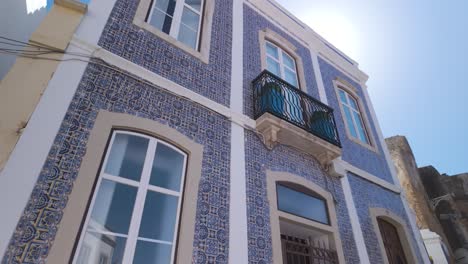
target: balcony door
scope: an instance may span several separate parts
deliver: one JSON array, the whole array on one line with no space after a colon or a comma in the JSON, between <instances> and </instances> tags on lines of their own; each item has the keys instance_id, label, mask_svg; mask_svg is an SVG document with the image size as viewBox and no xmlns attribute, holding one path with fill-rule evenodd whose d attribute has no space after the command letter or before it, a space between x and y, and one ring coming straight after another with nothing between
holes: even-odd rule
<instances>
[{"instance_id":1,"label":"balcony door","mask_svg":"<svg viewBox=\"0 0 468 264\"><path fill-rule=\"evenodd\" d=\"M296 90L299 89L299 84L295 59L282 49L276 45L266 40L266 69L297 89L279 89L271 92L275 94L273 95L276 99L274 101L274 109L280 113L288 116L293 121L303 124L303 109L301 105L301 98L299 94Z\"/></svg>"},{"instance_id":2,"label":"balcony door","mask_svg":"<svg viewBox=\"0 0 468 264\"><path fill-rule=\"evenodd\" d=\"M388 222L380 218L377 219L383 241L389 264L406 264L408 263L406 259L398 232L395 226Z\"/></svg>"}]
</instances>

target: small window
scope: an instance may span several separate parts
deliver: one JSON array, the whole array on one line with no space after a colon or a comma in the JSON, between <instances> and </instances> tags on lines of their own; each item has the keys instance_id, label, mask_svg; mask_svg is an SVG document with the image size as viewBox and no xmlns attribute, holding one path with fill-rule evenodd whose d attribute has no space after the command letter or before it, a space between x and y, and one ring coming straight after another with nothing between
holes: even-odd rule
<instances>
[{"instance_id":1,"label":"small window","mask_svg":"<svg viewBox=\"0 0 468 264\"><path fill-rule=\"evenodd\" d=\"M277 183L277 193L278 209L284 212L292 214L298 216L325 224L329 225L328 211L326 205L325 200L307 194L293 189Z\"/></svg>"},{"instance_id":2,"label":"small window","mask_svg":"<svg viewBox=\"0 0 468 264\"><path fill-rule=\"evenodd\" d=\"M350 135L354 138L366 144L370 144L369 138L363 122L362 116L356 99L348 93L342 89L338 88L339 99L343 109L345 121L349 130Z\"/></svg>"},{"instance_id":3,"label":"small window","mask_svg":"<svg viewBox=\"0 0 468 264\"><path fill-rule=\"evenodd\" d=\"M202 16L204 5L204 0L153 0L147 19L147 23L151 25L181 42L194 49L198 50L201 28Z\"/></svg>"},{"instance_id":4,"label":"small window","mask_svg":"<svg viewBox=\"0 0 468 264\"><path fill-rule=\"evenodd\" d=\"M174 262L175 253L187 157L185 153L170 145L157 139L144 135L123 131L115 131L112 136L108 150L106 154L83 230L74 263L88 263L92 264L105 263L155 263L168 264Z\"/></svg>"},{"instance_id":5,"label":"small window","mask_svg":"<svg viewBox=\"0 0 468 264\"><path fill-rule=\"evenodd\" d=\"M292 57L279 47L268 41L266 41L266 69L284 80L297 88L299 86L296 67L296 62L293 57Z\"/></svg>"}]
</instances>

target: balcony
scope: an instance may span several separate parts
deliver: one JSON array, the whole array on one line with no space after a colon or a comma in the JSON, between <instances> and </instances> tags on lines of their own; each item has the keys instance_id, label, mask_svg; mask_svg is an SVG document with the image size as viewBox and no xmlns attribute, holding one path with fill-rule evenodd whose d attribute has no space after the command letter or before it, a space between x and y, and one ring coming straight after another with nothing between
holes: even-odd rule
<instances>
[{"instance_id":1,"label":"balcony","mask_svg":"<svg viewBox=\"0 0 468 264\"><path fill-rule=\"evenodd\" d=\"M341 155L341 146L333 114L333 109L315 99L279 78L273 74L265 70L253 81L254 113L254 118L256 121L256 128L263 136L264 142L268 148L272 148L279 143L291 146L299 149L315 157L322 165L326 165L330 164L332 160Z\"/></svg>"}]
</instances>

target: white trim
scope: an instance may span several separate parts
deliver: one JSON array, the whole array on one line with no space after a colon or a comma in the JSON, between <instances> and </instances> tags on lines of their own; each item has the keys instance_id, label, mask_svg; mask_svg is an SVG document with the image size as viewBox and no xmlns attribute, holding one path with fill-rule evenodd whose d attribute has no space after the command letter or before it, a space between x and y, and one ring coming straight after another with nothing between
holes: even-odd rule
<instances>
[{"instance_id":1,"label":"white trim","mask_svg":"<svg viewBox=\"0 0 468 264\"><path fill-rule=\"evenodd\" d=\"M174 191L160 187L154 186L150 184L152 168L153 163L155 159L157 144L163 144L169 147L168 143L153 137L149 137L143 134L136 133L123 130L117 130L113 132L106 154L105 152L103 165L100 172L98 182L94 191L88 212L83 227L76 251L73 257L73 263L77 263L80 252L91 221L91 216L103 179L113 182L121 183L120 179L115 182L115 178L121 178L123 177L109 175L104 173L112 148L115 138L117 134L123 134L136 136L148 139L148 143L145 156L140 181L127 180L127 182L132 182L132 187L137 189L136 197L134 202L130 224L127 234L121 234L127 236L123 258L123 263L131 263L134 258L137 242L139 240L175 245L177 239L179 222L182 204L182 197L177 192L177 209L172 242L157 240L149 238L144 239L139 237L139 232L146 202L146 196L151 189L149 186L156 187L158 193L168 194L172 196ZM180 179L180 186L179 193L183 191L186 173L187 155L183 152L173 146L170 147L184 157L182 168L182 175ZM171 264L175 257L175 247L171 247ZM102 233L98 229L96 233ZM158 191L163 188L163 192ZM137 182L137 186L133 185Z\"/></svg>"},{"instance_id":2,"label":"white trim","mask_svg":"<svg viewBox=\"0 0 468 264\"><path fill-rule=\"evenodd\" d=\"M91 1L88 5L88 9L75 34L76 36L90 44L97 45L108 19L115 4L116 0L106 0L104 1Z\"/></svg>"},{"instance_id":3,"label":"white trim","mask_svg":"<svg viewBox=\"0 0 468 264\"><path fill-rule=\"evenodd\" d=\"M359 219L355 205L352 195L348 177L346 174L341 180L346 206L347 207L351 225L352 227L352 231L361 264L370 264L370 262L366 247L362 230L360 224Z\"/></svg>"},{"instance_id":4,"label":"white trim","mask_svg":"<svg viewBox=\"0 0 468 264\"><path fill-rule=\"evenodd\" d=\"M229 263L233 264L238 263L248 263L248 243L247 228L248 224L247 215L246 182L245 163L245 138L243 125L232 121L231 126L230 192L229 219ZM243 0L233 0L233 31L232 42L237 44L232 46L231 93L230 98L232 113L243 117L243 46ZM252 128L255 128L255 121L247 118L252 121Z\"/></svg>"},{"instance_id":5,"label":"white trim","mask_svg":"<svg viewBox=\"0 0 468 264\"><path fill-rule=\"evenodd\" d=\"M285 32L297 41L306 47L310 47L313 51L322 56L327 58L328 61L333 61L332 64L343 71L347 75L358 82L367 80L368 76L358 68L358 64L319 35L312 29L303 23L293 15L283 8L273 0L246 0L246 5L254 9L259 14L276 26Z\"/></svg>"},{"instance_id":6,"label":"white trim","mask_svg":"<svg viewBox=\"0 0 468 264\"><path fill-rule=\"evenodd\" d=\"M372 102L370 100L368 92L365 83L361 83L363 92L371 117L373 123L377 134L378 141L382 147L385 158L394 182L395 187L396 185L400 190L401 186L397 176L396 169L393 163L386 144L378 121L376 115ZM400 196L406 213L409 220L411 229L419 250L420 255L424 262L424 264L431 264L426 250L424 246L423 240L418 228L417 228L415 216L408 204L403 191Z\"/></svg>"},{"instance_id":7,"label":"white trim","mask_svg":"<svg viewBox=\"0 0 468 264\"><path fill-rule=\"evenodd\" d=\"M332 161L333 166L332 167L333 171L334 170L333 174L341 176L346 176L346 172L350 172L357 176L377 185L384 188L396 193L401 193L401 189L400 186L395 185L384 180L355 166L343 160L339 159L336 159Z\"/></svg>"},{"instance_id":8,"label":"white trim","mask_svg":"<svg viewBox=\"0 0 468 264\"><path fill-rule=\"evenodd\" d=\"M22 135L19 139L4 168L0 173L1 182L0 189L0 208L2 208L2 225L0 225L0 259L3 258L4 253L35 184L67 110L81 79L87 64L82 62L69 61L60 63L38 103ZM87 11L77 29L75 34L85 41L94 45L98 43L116 0L108 0L104 1L91 1L88 5ZM65 50L69 52L81 52L78 48L70 46ZM63 59L68 59L74 56L64 55Z\"/></svg>"},{"instance_id":9,"label":"white trim","mask_svg":"<svg viewBox=\"0 0 468 264\"><path fill-rule=\"evenodd\" d=\"M102 59L108 63L115 66L120 69L149 82L155 84L168 92L184 98L188 100L204 106L230 119L234 122L251 129L254 129L256 125L254 120L240 112L235 111L204 96L190 90L153 72L145 68L116 55L108 51L85 42L75 37L72 40L70 45L76 46L80 48L81 53L86 52L98 58ZM242 86L235 86L232 90L241 89Z\"/></svg>"},{"instance_id":10,"label":"white trim","mask_svg":"<svg viewBox=\"0 0 468 264\"><path fill-rule=\"evenodd\" d=\"M0 258L2 258L7 246L26 205L58 131L67 110L84 72L87 64L82 62L69 61L60 63L57 68L35 109L21 137L20 137L5 166L1 173L2 184L0 184L0 208L2 208L2 223L0 226ZM74 47L69 47L66 51L75 52L81 51ZM65 55L62 59L67 59L73 57L69 55ZM93 1L96 3L101 1Z\"/></svg>"},{"instance_id":11,"label":"white trim","mask_svg":"<svg viewBox=\"0 0 468 264\"><path fill-rule=\"evenodd\" d=\"M318 89L320 101L325 104L328 105L328 101L326 91L324 85L322 76L319 63L317 54L313 49L309 47L310 52L313 66L314 74L316 81Z\"/></svg>"}]
</instances>

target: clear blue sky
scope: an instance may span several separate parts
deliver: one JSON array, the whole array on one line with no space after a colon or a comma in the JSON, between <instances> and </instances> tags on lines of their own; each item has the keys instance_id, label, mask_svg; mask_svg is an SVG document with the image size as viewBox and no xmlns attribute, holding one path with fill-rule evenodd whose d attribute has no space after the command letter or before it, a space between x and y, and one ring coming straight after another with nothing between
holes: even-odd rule
<instances>
[{"instance_id":1,"label":"clear blue sky","mask_svg":"<svg viewBox=\"0 0 468 264\"><path fill-rule=\"evenodd\" d=\"M442 173L453 174L468 172L468 108L465 104L468 100L468 14L468 1L464 0L441 1L411 0L374 1L368 0L278 0L279 3L359 63L361 69L369 75L368 87L384 136L403 135L408 138L419 166L432 165ZM342 28L334 24L345 24Z\"/></svg>"}]
</instances>

